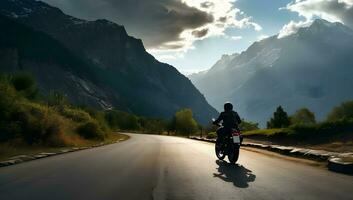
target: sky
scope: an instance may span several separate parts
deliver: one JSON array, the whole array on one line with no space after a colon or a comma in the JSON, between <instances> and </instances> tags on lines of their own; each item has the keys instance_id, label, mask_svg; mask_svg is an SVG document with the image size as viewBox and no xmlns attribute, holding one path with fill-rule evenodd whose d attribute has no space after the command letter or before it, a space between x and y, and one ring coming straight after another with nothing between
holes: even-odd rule
<instances>
[{"instance_id":1,"label":"sky","mask_svg":"<svg viewBox=\"0 0 353 200\"><path fill-rule=\"evenodd\" d=\"M248 48L254 42L276 34L280 39L296 32L300 27L307 26L316 18L322 18L331 22L341 22L353 28L353 0L43 0L46 2L61 9L68 14L83 19L92 20L104 18L124 26L129 34L134 37L141 38L147 50L159 60L172 65L185 75L209 69L224 54L240 53Z\"/></svg>"}]
</instances>

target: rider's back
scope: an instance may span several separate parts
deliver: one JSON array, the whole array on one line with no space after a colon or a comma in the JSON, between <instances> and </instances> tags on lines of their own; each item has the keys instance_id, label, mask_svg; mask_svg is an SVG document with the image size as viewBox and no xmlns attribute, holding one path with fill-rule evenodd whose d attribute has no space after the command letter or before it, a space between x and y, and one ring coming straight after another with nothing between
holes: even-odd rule
<instances>
[{"instance_id":1,"label":"rider's back","mask_svg":"<svg viewBox=\"0 0 353 200\"><path fill-rule=\"evenodd\" d=\"M222 124L225 128L238 128L238 126L241 122L241 120L237 112L233 111L225 111L220 114L219 120L222 121L223 121Z\"/></svg>"}]
</instances>

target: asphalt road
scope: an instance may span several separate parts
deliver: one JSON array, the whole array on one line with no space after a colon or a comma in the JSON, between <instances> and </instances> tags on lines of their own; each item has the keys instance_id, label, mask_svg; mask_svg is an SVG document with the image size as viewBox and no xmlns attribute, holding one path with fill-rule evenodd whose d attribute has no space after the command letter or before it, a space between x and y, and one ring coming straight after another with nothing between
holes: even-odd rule
<instances>
[{"instance_id":1,"label":"asphalt road","mask_svg":"<svg viewBox=\"0 0 353 200\"><path fill-rule=\"evenodd\" d=\"M217 161L215 157L213 144L174 137L147 135L131 135L131 139L121 143L52 157L3 168L0 168L0 200L15 199L61 199L102 199L127 200L134 199L138 200L151 199L179 200L196 200L213 199L217 200L236 199L322 199L353 199L353 176L349 176L331 172L321 168L302 163L249 151L241 150L239 165L230 165L225 162Z\"/></svg>"}]
</instances>

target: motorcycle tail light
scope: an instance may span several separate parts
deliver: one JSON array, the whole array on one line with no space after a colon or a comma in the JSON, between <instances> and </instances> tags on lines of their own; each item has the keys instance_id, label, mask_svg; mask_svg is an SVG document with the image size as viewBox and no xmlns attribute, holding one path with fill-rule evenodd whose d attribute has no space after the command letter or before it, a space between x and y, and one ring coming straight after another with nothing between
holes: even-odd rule
<instances>
[{"instance_id":1,"label":"motorcycle tail light","mask_svg":"<svg viewBox=\"0 0 353 200\"><path fill-rule=\"evenodd\" d=\"M240 136L240 132L232 132L232 135L235 136Z\"/></svg>"}]
</instances>

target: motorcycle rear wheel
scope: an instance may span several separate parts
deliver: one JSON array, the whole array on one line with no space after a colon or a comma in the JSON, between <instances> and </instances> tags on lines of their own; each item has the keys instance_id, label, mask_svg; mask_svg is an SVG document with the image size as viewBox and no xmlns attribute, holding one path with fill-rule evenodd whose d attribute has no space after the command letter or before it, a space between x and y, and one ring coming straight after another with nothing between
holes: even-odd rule
<instances>
[{"instance_id":1,"label":"motorcycle rear wheel","mask_svg":"<svg viewBox=\"0 0 353 200\"><path fill-rule=\"evenodd\" d=\"M228 158L229 162L233 164L234 164L238 161L239 155L239 150L240 150L239 146L234 146L233 151L229 153Z\"/></svg>"},{"instance_id":2,"label":"motorcycle rear wheel","mask_svg":"<svg viewBox=\"0 0 353 200\"><path fill-rule=\"evenodd\" d=\"M215 147L215 151L216 155L219 160L223 160L224 159L226 155L224 150L222 150L221 145L217 142L216 141Z\"/></svg>"}]
</instances>

